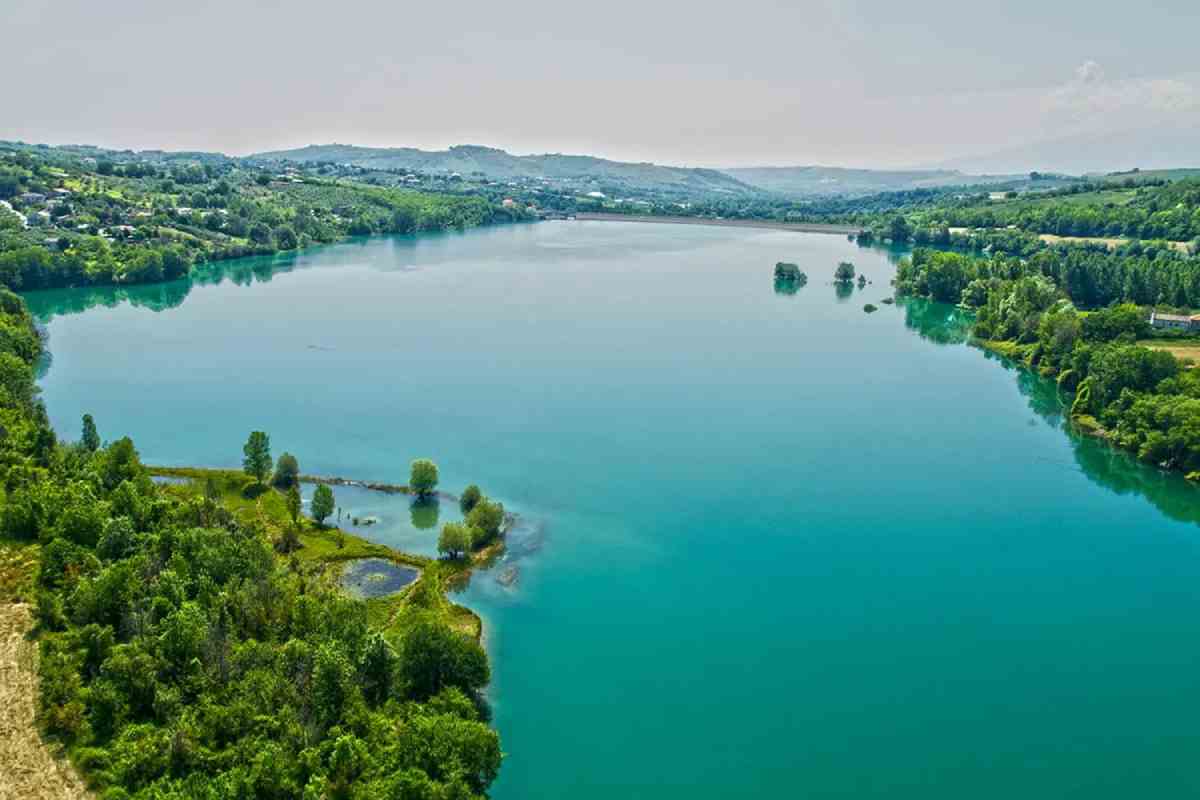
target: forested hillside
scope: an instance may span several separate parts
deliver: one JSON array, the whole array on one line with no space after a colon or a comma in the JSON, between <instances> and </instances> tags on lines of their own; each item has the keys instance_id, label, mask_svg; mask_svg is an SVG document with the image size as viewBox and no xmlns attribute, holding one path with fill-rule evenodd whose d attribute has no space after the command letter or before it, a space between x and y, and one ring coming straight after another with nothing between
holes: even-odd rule
<instances>
[{"instance_id":1,"label":"forested hillside","mask_svg":"<svg viewBox=\"0 0 1200 800\"><path fill-rule=\"evenodd\" d=\"M298 171L264 171L218 155L126 154L77 148L40 148L0 145L0 284L16 290L71 286L143 283L181 278L195 262L291 250L352 235L414 232L466 227L527 218L525 209L493 203L481 196L461 196L389 186L378 186Z\"/></svg>"},{"instance_id":2,"label":"forested hillside","mask_svg":"<svg viewBox=\"0 0 1200 800\"><path fill-rule=\"evenodd\" d=\"M1169 178L1133 175L1077 183L1046 191L1008 192L997 196L987 193L946 195L929 202L896 206L891 215L903 219L911 236L923 231L926 237L958 229L998 230L1007 229L1065 237L1159 240L1190 243L1200 239L1200 177ZM871 221L878 235L893 237L890 219L877 218Z\"/></svg>"}]
</instances>

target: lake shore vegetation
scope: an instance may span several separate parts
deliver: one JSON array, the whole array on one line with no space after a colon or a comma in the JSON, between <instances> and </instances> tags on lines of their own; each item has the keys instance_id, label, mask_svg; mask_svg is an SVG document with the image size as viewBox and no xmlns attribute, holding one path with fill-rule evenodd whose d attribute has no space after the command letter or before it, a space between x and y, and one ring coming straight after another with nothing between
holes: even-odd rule
<instances>
[{"instance_id":1,"label":"lake shore vegetation","mask_svg":"<svg viewBox=\"0 0 1200 800\"><path fill-rule=\"evenodd\" d=\"M0 145L0 285L14 290L155 283L186 277L195 264L258 254L272 254L369 234L408 234L531 219L524 206L503 205L480 195L428 191L406 185L378 185L352 174L341 175L320 169L275 168L213 154L132 154L99 152L99 158L72 148L46 148Z\"/></svg>"},{"instance_id":2,"label":"lake shore vegetation","mask_svg":"<svg viewBox=\"0 0 1200 800\"><path fill-rule=\"evenodd\" d=\"M45 740L61 746L90 788L104 798L284 797L480 797L496 776L502 755L481 692L490 677L477 615L448 601L445 590L471 567L467 564L412 557L291 513L285 491L265 484L270 468L268 436L252 437L252 470L166 470L187 482L158 484L128 437L96 446L104 421L91 420L80 443L61 441L50 428L32 369L43 348L20 298L5 290L0 295L0 447L0 530L9 600L25 602L32 611L40 683L35 720ZM363 601L350 598L337 584L341 563L360 557L378 557L420 568L420 578L398 595ZM287 530L295 533L296 548L277 547Z\"/></svg>"},{"instance_id":3,"label":"lake shore vegetation","mask_svg":"<svg viewBox=\"0 0 1200 800\"><path fill-rule=\"evenodd\" d=\"M1056 382L1078 431L1104 438L1150 464L1184 473L1190 480L1200 480L1200 375L1189 361L1181 361L1169 348L1145 346L1151 334L1148 309L1136 304L1138 284L1128 282L1110 305L1083 311L1076 302L1087 298L1096 281L1081 283L1080 274L1064 268L1063 261L1049 257L1029 259L1008 257L976 258L963 254L919 249L900 263L894 282L899 293L959 304L976 312L971 335L990 350L1017 361ZM1114 263L1115 255L1098 263ZM1085 268L1082 276L1096 276Z\"/></svg>"}]
</instances>

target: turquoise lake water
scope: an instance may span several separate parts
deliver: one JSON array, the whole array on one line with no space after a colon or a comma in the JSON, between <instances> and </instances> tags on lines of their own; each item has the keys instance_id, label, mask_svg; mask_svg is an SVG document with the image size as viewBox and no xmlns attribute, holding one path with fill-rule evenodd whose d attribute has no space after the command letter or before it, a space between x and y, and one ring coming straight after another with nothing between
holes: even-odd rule
<instances>
[{"instance_id":1,"label":"turquoise lake water","mask_svg":"<svg viewBox=\"0 0 1200 800\"><path fill-rule=\"evenodd\" d=\"M192 282L131 289L46 292L28 298L49 329L52 358L40 381L57 430L77 437L81 414L91 412L106 440L131 434L147 463L237 466L249 430L268 430L275 452L293 451L304 471L404 483L411 458L434 457L450 493L474 481L520 514L524 526L509 551L510 586L479 573L460 599L482 614L494 671L491 697L507 757L492 796L505 800L536 798L1119 798L1200 796L1200 490L1066 433L1052 387L964 344L964 322L952 308L914 302L882 306L893 267L888 255L833 236L689 226L564 221L413 238L379 238L212 268ZM380 519L367 535L428 553L437 531L400 498L334 488L345 511ZM811 280L794 295L776 293L771 272L780 259L798 263ZM828 282L839 260L852 260L874 283L844 296Z\"/></svg>"}]
</instances>

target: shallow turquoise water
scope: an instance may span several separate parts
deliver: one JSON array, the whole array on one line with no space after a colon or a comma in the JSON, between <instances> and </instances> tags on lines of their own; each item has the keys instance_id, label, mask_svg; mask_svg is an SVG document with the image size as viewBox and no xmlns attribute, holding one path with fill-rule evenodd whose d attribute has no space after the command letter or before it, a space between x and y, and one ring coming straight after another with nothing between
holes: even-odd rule
<instances>
[{"instance_id":1,"label":"shallow turquoise water","mask_svg":"<svg viewBox=\"0 0 1200 800\"><path fill-rule=\"evenodd\" d=\"M412 457L436 458L449 492L475 481L521 514L528 528L514 551L520 577L512 588L478 575L465 596L483 615L493 664L495 717L508 756L493 795L504 800L539 797L1082 798L1182 797L1200 794L1200 668L1200 492L1095 444L1066 436L1049 387L962 343L962 324L950 308L913 303L863 314L862 305L886 297L892 268L884 253L858 249L839 237L705 227L579 222L502 228L418 239L371 239L280 258L237 261L191 284L33 295L29 302L48 322L53 359L41 381L57 429L75 434L82 412L93 413L105 438L132 434L148 463L237 465L247 431L263 428L309 472L402 482ZM429 547L435 535L386 501L377 503L396 540ZM841 298L827 281L840 259L852 259L875 283ZM797 261L811 279L795 296L776 294L770 275L778 260ZM377 502L337 492L346 507Z\"/></svg>"}]
</instances>

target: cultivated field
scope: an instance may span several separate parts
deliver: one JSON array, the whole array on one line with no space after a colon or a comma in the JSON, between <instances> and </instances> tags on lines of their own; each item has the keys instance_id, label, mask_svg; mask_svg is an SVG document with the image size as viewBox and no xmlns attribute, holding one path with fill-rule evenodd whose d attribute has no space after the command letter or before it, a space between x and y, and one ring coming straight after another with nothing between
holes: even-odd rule
<instances>
[{"instance_id":1,"label":"cultivated field","mask_svg":"<svg viewBox=\"0 0 1200 800\"><path fill-rule=\"evenodd\" d=\"M57 758L43 742L35 726L35 709L37 685L36 670L37 644L26 637L32 626L31 606L22 603L0 604L0 800L74 800L91 796L73 770L63 759Z\"/></svg>"},{"instance_id":2,"label":"cultivated field","mask_svg":"<svg viewBox=\"0 0 1200 800\"><path fill-rule=\"evenodd\" d=\"M1200 340L1151 340L1140 340L1138 344L1154 349L1170 352L1179 359L1187 359L1200 364Z\"/></svg>"}]
</instances>

